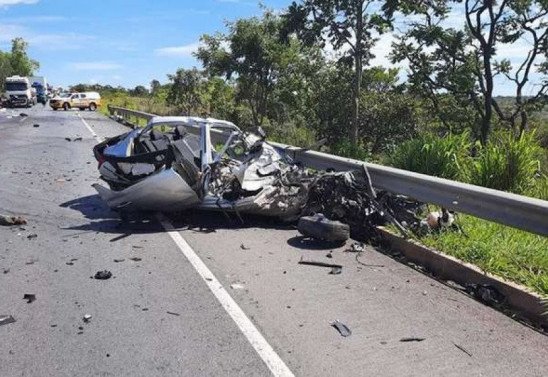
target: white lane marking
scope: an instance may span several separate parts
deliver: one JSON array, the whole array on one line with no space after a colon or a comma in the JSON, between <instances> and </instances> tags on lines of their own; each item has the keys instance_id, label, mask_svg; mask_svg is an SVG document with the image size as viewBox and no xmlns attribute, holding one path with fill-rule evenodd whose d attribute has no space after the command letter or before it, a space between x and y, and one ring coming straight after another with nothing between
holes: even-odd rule
<instances>
[{"instance_id":1,"label":"white lane marking","mask_svg":"<svg viewBox=\"0 0 548 377\"><path fill-rule=\"evenodd\" d=\"M77 115L81 120L86 127L98 143L103 141L103 138L99 137L86 121L79 113Z\"/></svg>"},{"instance_id":2,"label":"white lane marking","mask_svg":"<svg viewBox=\"0 0 548 377\"><path fill-rule=\"evenodd\" d=\"M209 269L181 235L167 219L163 214L157 214L157 217L163 227L168 233L183 254L193 266L217 299L236 324L270 370L275 377L293 377L295 376L258 330Z\"/></svg>"}]
</instances>

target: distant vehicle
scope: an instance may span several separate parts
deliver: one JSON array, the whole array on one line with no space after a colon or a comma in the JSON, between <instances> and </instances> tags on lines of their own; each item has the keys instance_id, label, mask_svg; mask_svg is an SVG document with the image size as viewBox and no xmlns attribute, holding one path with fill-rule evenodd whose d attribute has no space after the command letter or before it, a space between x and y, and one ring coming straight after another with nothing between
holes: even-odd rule
<instances>
[{"instance_id":1,"label":"distant vehicle","mask_svg":"<svg viewBox=\"0 0 548 377\"><path fill-rule=\"evenodd\" d=\"M30 107L36 104L36 97L35 92L32 87L30 81L27 77L17 76L6 77L5 84L5 89L6 103L8 107L18 107L16 106Z\"/></svg>"},{"instance_id":2,"label":"distant vehicle","mask_svg":"<svg viewBox=\"0 0 548 377\"><path fill-rule=\"evenodd\" d=\"M37 88L37 92L39 87L43 88L44 92L46 96L49 94L48 86L46 78L42 76L29 76L28 78L30 82L32 87Z\"/></svg>"},{"instance_id":3,"label":"distant vehicle","mask_svg":"<svg viewBox=\"0 0 548 377\"><path fill-rule=\"evenodd\" d=\"M81 110L89 109L90 111L94 111L101 106L101 98L98 92L85 92L83 93L63 93L58 96L53 97L49 102L51 108L54 110L62 109L66 111L72 108L77 108Z\"/></svg>"}]
</instances>

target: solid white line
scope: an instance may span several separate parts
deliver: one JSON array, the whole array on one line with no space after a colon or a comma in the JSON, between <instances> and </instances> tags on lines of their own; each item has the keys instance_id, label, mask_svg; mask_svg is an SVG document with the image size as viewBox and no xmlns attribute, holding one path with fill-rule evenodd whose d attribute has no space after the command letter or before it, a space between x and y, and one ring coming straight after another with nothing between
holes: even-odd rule
<instances>
[{"instance_id":1,"label":"solid white line","mask_svg":"<svg viewBox=\"0 0 548 377\"><path fill-rule=\"evenodd\" d=\"M83 117L78 113L77 115L81 120L86 127L90 132L95 139L96 141L101 142L103 141L103 138L99 137L95 132L89 125Z\"/></svg>"},{"instance_id":2,"label":"solid white line","mask_svg":"<svg viewBox=\"0 0 548 377\"><path fill-rule=\"evenodd\" d=\"M163 214L157 214L158 219L183 254L193 266L214 295L234 321L261 358L266 364L274 376L279 377L293 377L295 376L258 330L209 269L203 262L186 241L167 219Z\"/></svg>"}]
</instances>

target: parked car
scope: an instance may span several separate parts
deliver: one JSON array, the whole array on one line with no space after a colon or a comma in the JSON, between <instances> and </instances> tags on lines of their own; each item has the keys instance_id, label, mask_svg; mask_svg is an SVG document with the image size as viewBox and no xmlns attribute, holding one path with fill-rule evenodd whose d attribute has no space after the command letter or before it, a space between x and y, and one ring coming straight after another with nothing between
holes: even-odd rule
<instances>
[{"instance_id":1,"label":"parked car","mask_svg":"<svg viewBox=\"0 0 548 377\"><path fill-rule=\"evenodd\" d=\"M49 100L50 107L54 110L62 109L66 111L72 108L77 108L81 110L89 109L90 111L94 111L101 106L101 98L98 92L85 92L83 93L63 93L60 95L53 98Z\"/></svg>"}]
</instances>

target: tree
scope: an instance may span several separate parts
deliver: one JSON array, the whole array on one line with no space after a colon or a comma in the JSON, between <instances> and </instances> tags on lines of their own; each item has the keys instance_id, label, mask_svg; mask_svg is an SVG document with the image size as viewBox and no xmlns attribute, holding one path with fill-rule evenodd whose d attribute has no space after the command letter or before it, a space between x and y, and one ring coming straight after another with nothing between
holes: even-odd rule
<instances>
[{"instance_id":1,"label":"tree","mask_svg":"<svg viewBox=\"0 0 548 377\"><path fill-rule=\"evenodd\" d=\"M377 40L372 33L382 33L390 24L378 14L370 12L376 0L303 0L298 4L294 2L289 8L285 16L287 33L296 32L305 43L320 41L324 44L328 41L335 50L346 50L343 56L343 60L352 62L354 69L352 105L352 115L350 123L349 138L355 147L358 143L358 123L363 69L373 57L371 50Z\"/></svg>"},{"instance_id":2,"label":"tree","mask_svg":"<svg viewBox=\"0 0 548 377\"><path fill-rule=\"evenodd\" d=\"M219 76L236 83L236 89L235 98L237 102L247 104L251 112L252 121L255 126L262 126L268 114L272 109L272 99L276 84L287 70L291 69L299 59L305 59L300 53L298 40L294 39L284 42L280 37L282 22L280 17L266 10L262 18L241 19L227 25L229 30L227 34L205 35L201 38L202 45L196 55L203 65L209 77Z\"/></svg>"},{"instance_id":3,"label":"tree","mask_svg":"<svg viewBox=\"0 0 548 377\"><path fill-rule=\"evenodd\" d=\"M534 107L546 102L548 82L545 78L534 94L526 99L523 92L526 83L530 80L535 63L544 58L538 66L538 72L546 75L548 68L546 60L548 41L546 16L548 12L548 3L544 0L423 0L419 1L405 0L387 0L384 9L390 18L396 10L406 15L412 14L421 17L412 23L394 47L393 61L408 60L411 73L410 81L414 88L429 97L439 110L439 94L449 93L463 102L463 106L471 105L477 118L476 137L485 145L494 124L494 115L511 127L516 128L516 118L521 116L520 133L527 127L527 113ZM504 75L516 85L516 97L510 112L505 112L494 96L497 75ZM519 41L528 42L529 50L523 62L514 68L508 60L497 61L497 51L505 45ZM464 2L465 25L460 29L445 26L444 22L451 10Z\"/></svg>"},{"instance_id":4,"label":"tree","mask_svg":"<svg viewBox=\"0 0 548 377\"><path fill-rule=\"evenodd\" d=\"M134 88L134 89L130 91L130 94L135 96L142 97L147 95L148 94L148 90L143 85L139 85Z\"/></svg>"},{"instance_id":5,"label":"tree","mask_svg":"<svg viewBox=\"0 0 548 377\"><path fill-rule=\"evenodd\" d=\"M161 83L158 80L154 79L150 82L150 93L153 97L154 96L157 94L161 87Z\"/></svg>"},{"instance_id":6,"label":"tree","mask_svg":"<svg viewBox=\"0 0 548 377\"><path fill-rule=\"evenodd\" d=\"M23 76L32 76L39 67L39 63L36 61L29 58L27 54L28 44L24 39L19 37L12 40L12 46L11 51L10 62L13 74Z\"/></svg>"},{"instance_id":7,"label":"tree","mask_svg":"<svg viewBox=\"0 0 548 377\"><path fill-rule=\"evenodd\" d=\"M201 111L202 100L201 96L202 84L204 80L203 74L195 68L189 70L181 68L177 70L174 75L167 75L172 84L167 97L167 102L169 105L173 105L180 109L184 115L191 115Z\"/></svg>"}]
</instances>

